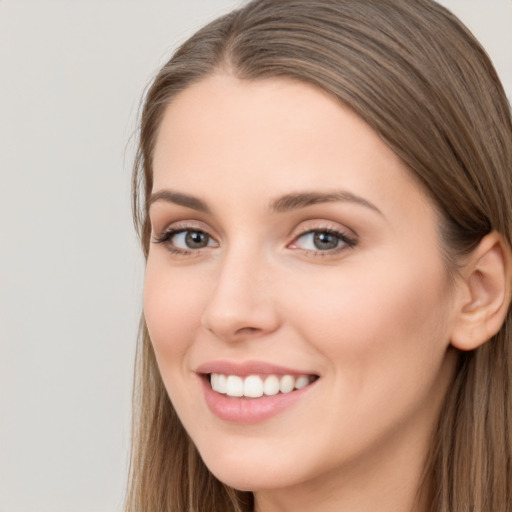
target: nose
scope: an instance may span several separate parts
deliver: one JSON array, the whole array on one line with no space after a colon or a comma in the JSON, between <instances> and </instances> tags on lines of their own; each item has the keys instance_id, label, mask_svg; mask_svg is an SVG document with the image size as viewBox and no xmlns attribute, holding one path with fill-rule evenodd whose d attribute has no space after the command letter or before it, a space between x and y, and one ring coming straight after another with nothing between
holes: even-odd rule
<instances>
[{"instance_id":1,"label":"nose","mask_svg":"<svg viewBox=\"0 0 512 512\"><path fill-rule=\"evenodd\" d=\"M228 342L251 338L260 337L271 333L278 329L280 322L274 294L274 276L264 259L253 254L244 256L243 251L233 251L222 260L217 269L213 288L202 317L202 326L218 338Z\"/></svg>"}]
</instances>

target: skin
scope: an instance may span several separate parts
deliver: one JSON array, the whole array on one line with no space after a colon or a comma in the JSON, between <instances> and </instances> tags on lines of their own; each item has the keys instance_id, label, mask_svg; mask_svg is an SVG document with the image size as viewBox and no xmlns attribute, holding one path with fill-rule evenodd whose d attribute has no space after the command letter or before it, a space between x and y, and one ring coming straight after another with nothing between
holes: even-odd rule
<instances>
[{"instance_id":1,"label":"skin","mask_svg":"<svg viewBox=\"0 0 512 512\"><path fill-rule=\"evenodd\" d=\"M226 74L218 74L199 82L178 95L167 108L158 135L154 156L154 195L169 190L201 199L209 212L157 198L150 206L152 234L146 274L144 304L146 320L163 381L179 416L210 470L222 481L238 489L254 491L257 511L422 511L414 502L429 443L457 359L449 341L457 319L457 283L451 288L440 248L437 218L432 204L403 163L360 118L315 87L282 78L245 82ZM201 364L215 360L269 362L320 376L317 382L296 404L264 422L245 426L220 420L207 407L196 371ZM344 200L323 202L285 211L272 211L268 206L279 197L305 192L345 193ZM207 247L182 252L184 236L176 236L165 243L156 243L169 228L198 230L210 236ZM318 249L304 232L336 230L353 240L353 247L339 241L335 250Z\"/></svg>"}]
</instances>

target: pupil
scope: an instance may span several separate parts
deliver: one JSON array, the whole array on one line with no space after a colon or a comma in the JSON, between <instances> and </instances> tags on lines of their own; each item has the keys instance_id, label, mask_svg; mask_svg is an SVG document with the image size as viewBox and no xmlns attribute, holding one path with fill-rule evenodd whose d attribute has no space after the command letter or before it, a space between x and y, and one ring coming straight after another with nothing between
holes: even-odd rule
<instances>
[{"instance_id":1,"label":"pupil","mask_svg":"<svg viewBox=\"0 0 512 512\"><path fill-rule=\"evenodd\" d=\"M338 245L338 238L331 234L323 232L324 233L316 233L314 237L314 244L317 249L327 250L328 249L335 249Z\"/></svg>"},{"instance_id":2,"label":"pupil","mask_svg":"<svg viewBox=\"0 0 512 512\"><path fill-rule=\"evenodd\" d=\"M190 248L202 248L208 245L208 237L205 233L199 232L188 232L185 237L186 245Z\"/></svg>"}]
</instances>

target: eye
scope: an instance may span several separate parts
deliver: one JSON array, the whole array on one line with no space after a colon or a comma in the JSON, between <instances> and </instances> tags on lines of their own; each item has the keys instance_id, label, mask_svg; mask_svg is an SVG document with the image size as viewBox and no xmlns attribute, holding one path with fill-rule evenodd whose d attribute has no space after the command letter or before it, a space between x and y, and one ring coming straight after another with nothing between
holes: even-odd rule
<instances>
[{"instance_id":1,"label":"eye","mask_svg":"<svg viewBox=\"0 0 512 512\"><path fill-rule=\"evenodd\" d=\"M171 229L167 231L161 236L154 239L154 243L165 244L172 252L181 253L186 253L192 251L199 250L208 247L217 247L218 243L207 233L201 230L195 229L180 229Z\"/></svg>"},{"instance_id":2,"label":"eye","mask_svg":"<svg viewBox=\"0 0 512 512\"><path fill-rule=\"evenodd\" d=\"M297 237L294 242L289 246L292 248L296 248L308 251L323 252L336 252L343 249L355 246L356 241L342 233L336 230L330 229L320 229L316 230L311 230Z\"/></svg>"}]
</instances>

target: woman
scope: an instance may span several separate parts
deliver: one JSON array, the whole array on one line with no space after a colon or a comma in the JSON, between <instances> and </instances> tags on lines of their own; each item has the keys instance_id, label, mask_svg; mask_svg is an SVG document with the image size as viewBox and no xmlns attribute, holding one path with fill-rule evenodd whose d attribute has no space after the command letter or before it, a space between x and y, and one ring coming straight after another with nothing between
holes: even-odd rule
<instances>
[{"instance_id":1,"label":"woman","mask_svg":"<svg viewBox=\"0 0 512 512\"><path fill-rule=\"evenodd\" d=\"M379 0L257 0L205 27L188 40L161 70L145 96L134 182L134 209L147 262L141 343L138 357L135 430L127 510L148 511L369 511L508 511L512 505L511 362L510 318L511 272L512 125L509 106L499 80L484 51L456 18L433 1Z\"/></svg>"}]
</instances>

